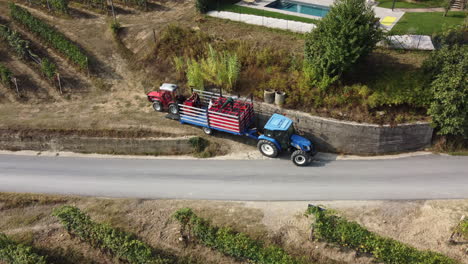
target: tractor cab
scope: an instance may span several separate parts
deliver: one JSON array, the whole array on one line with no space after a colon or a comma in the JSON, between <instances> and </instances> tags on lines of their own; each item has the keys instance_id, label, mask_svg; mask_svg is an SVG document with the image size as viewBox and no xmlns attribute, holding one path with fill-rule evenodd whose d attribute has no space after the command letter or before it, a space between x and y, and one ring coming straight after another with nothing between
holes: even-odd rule
<instances>
[{"instance_id":1,"label":"tractor cab","mask_svg":"<svg viewBox=\"0 0 468 264\"><path fill-rule=\"evenodd\" d=\"M158 112L162 112L165 108L172 114L176 115L179 113L178 104L184 102L185 98L179 94L179 88L176 84L164 83L160 86L159 91L152 91L147 94L148 100L153 103L153 109Z\"/></svg>"},{"instance_id":2,"label":"tractor cab","mask_svg":"<svg viewBox=\"0 0 468 264\"><path fill-rule=\"evenodd\" d=\"M264 134L259 136L258 148L262 154L268 157L276 157L281 150L292 150L291 160L298 166L304 166L310 163L311 157L315 155L315 149L310 140L296 134L294 129L293 122L291 119L285 116L277 114L273 114L264 127Z\"/></svg>"}]
</instances>

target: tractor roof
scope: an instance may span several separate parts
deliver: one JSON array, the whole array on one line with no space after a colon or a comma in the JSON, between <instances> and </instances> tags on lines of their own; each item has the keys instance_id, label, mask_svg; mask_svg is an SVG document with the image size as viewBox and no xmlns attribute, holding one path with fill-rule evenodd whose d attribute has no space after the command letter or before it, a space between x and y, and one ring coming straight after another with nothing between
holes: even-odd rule
<instances>
[{"instance_id":1,"label":"tractor roof","mask_svg":"<svg viewBox=\"0 0 468 264\"><path fill-rule=\"evenodd\" d=\"M160 90L166 91L173 92L178 89L178 86L176 84L164 83L160 86Z\"/></svg>"},{"instance_id":2,"label":"tractor roof","mask_svg":"<svg viewBox=\"0 0 468 264\"><path fill-rule=\"evenodd\" d=\"M292 120L285 116L278 114L276 114L276 113L272 115L266 124L264 128L264 129L276 131L284 131L288 129L290 129L289 128L293 122Z\"/></svg>"}]
</instances>

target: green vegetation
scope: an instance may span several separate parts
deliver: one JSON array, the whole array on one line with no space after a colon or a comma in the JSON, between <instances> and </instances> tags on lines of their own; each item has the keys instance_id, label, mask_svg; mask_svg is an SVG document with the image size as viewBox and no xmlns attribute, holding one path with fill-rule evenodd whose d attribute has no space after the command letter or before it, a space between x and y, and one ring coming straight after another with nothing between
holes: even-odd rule
<instances>
[{"instance_id":1,"label":"green vegetation","mask_svg":"<svg viewBox=\"0 0 468 264\"><path fill-rule=\"evenodd\" d=\"M41 70L48 79L50 80L54 78L57 72L57 68L55 64L51 62L47 59L46 58L41 61Z\"/></svg>"},{"instance_id":2,"label":"green vegetation","mask_svg":"<svg viewBox=\"0 0 468 264\"><path fill-rule=\"evenodd\" d=\"M289 255L282 249L276 246L265 246L262 242L252 239L245 234L236 232L229 228L223 227L217 227L213 226L206 220L197 216L190 208L185 208L178 210L173 217L181 223L183 233L188 232L205 245L237 259L259 264L299 264L303 262Z\"/></svg>"},{"instance_id":3,"label":"green vegetation","mask_svg":"<svg viewBox=\"0 0 468 264\"><path fill-rule=\"evenodd\" d=\"M355 222L348 221L345 219L336 215L332 212L316 206L310 206L305 215L315 215L315 222L313 225L313 232L314 236L320 239L346 247L351 248L360 252L370 253L379 261L390 264L398 263L413 264L454 264L458 262L446 256L436 252L419 250L410 246L390 238L386 238L369 231Z\"/></svg>"},{"instance_id":4,"label":"green vegetation","mask_svg":"<svg viewBox=\"0 0 468 264\"><path fill-rule=\"evenodd\" d=\"M459 224L457 228L457 232L459 232L462 236L464 239L468 239L468 218L464 218ZM465 155L467 155L466 153Z\"/></svg>"},{"instance_id":5,"label":"green vegetation","mask_svg":"<svg viewBox=\"0 0 468 264\"><path fill-rule=\"evenodd\" d=\"M109 252L117 258L127 261L128 263L141 264L159 264L170 263L171 261L162 257L155 255L151 247L140 240L136 239L134 235L115 229L108 225L93 222L89 216L82 212L78 208L71 206L63 206L53 210L53 215L57 217L68 232L87 242L93 246Z\"/></svg>"},{"instance_id":6,"label":"green vegetation","mask_svg":"<svg viewBox=\"0 0 468 264\"><path fill-rule=\"evenodd\" d=\"M30 44L29 46L29 41L22 39L20 35L17 31L12 30L8 27L5 25L0 25L0 39L7 42L7 43L20 59L26 59L27 55L31 55Z\"/></svg>"},{"instance_id":7,"label":"green vegetation","mask_svg":"<svg viewBox=\"0 0 468 264\"><path fill-rule=\"evenodd\" d=\"M11 84L12 72L6 66L0 63L0 83L4 85L4 86L8 88L10 87L12 83Z\"/></svg>"},{"instance_id":8,"label":"green vegetation","mask_svg":"<svg viewBox=\"0 0 468 264\"><path fill-rule=\"evenodd\" d=\"M339 79L346 72L360 60L368 55L374 49L376 45L383 37L383 33L379 26L379 23L372 9L363 0L338 0L325 17L317 23L317 27L309 33L306 39L305 50L306 70L315 84L324 90Z\"/></svg>"},{"instance_id":9,"label":"green vegetation","mask_svg":"<svg viewBox=\"0 0 468 264\"><path fill-rule=\"evenodd\" d=\"M433 123L439 128L438 133L442 135L456 135L468 137L468 46L452 45L454 46L445 45L442 49L435 51L425 63L425 69L432 81L431 86L433 97L428 112L432 117Z\"/></svg>"},{"instance_id":10,"label":"green vegetation","mask_svg":"<svg viewBox=\"0 0 468 264\"><path fill-rule=\"evenodd\" d=\"M81 68L86 70L88 66L88 59L86 55L82 52L80 48L68 39L61 33L57 31L51 26L47 24L41 20L35 17L25 9L18 6L13 3L10 3L10 13L12 18L16 21L21 24L48 44L57 50Z\"/></svg>"},{"instance_id":11,"label":"green vegetation","mask_svg":"<svg viewBox=\"0 0 468 264\"><path fill-rule=\"evenodd\" d=\"M204 89L204 82L206 82L221 88L227 92L231 92L236 83L239 76L240 68L240 64L237 55L234 53L216 51L210 44L208 47L208 54L206 58L202 58L198 60L193 59L187 60L187 77L188 83L193 85L193 87ZM177 62L177 56L173 59Z\"/></svg>"},{"instance_id":12,"label":"green vegetation","mask_svg":"<svg viewBox=\"0 0 468 264\"><path fill-rule=\"evenodd\" d=\"M68 3L69 5L69 0L39 0L37 1L28 1L28 3L32 3L33 5L37 5L47 9L51 11L57 11L64 14L68 14L69 10Z\"/></svg>"},{"instance_id":13,"label":"green vegetation","mask_svg":"<svg viewBox=\"0 0 468 264\"><path fill-rule=\"evenodd\" d=\"M439 7L443 7L443 6L445 2L444 0L425 0L413 1L398 0L395 4L395 8L428 8ZM381 0L377 1L379 2L378 6L380 7L387 8L391 8L393 3L393 0Z\"/></svg>"},{"instance_id":14,"label":"green vegetation","mask_svg":"<svg viewBox=\"0 0 468 264\"><path fill-rule=\"evenodd\" d=\"M326 93L321 92L317 87L312 85L303 71L304 56L302 51L296 51L273 44L267 46L245 41L232 40L220 41L205 33L187 28L172 25L161 31L155 49L145 63L149 65L169 65L171 69L163 68L164 72L173 73L172 78L178 82L194 87L203 87L204 81L200 63L196 63L197 67L186 67L186 64L208 58L210 46L219 53L226 52L237 55L238 60L241 65L238 80L232 89L233 93L248 94L252 93L258 98L263 98L263 91L267 89L284 90L287 94L285 107L342 119L344 118L358 121L380 123L396 122L398 123L419 120L426 117L426 107L431 95L430 90L419 66L427 56L427 52L405 51L397 51L382 49L378 49L359 61L338 81L330 87ZM384 115L377 114L376 111L385 111ZM156 67L157 72L162 70Z\"/></svg>"},{"instance_id":15,"label":"green vegetation","mask_svg":"<svg viewBox=\"0 0 468 264\"><path fill-rule=\"evenodd\" d=\"M16 31L12 30L4 25L0 25L0 40L6 41L10 47L16 54L19 58L25 61L32 60L35 64L39 64L39 68L43 75L47 77L50 81L54 77L57 72L57 66L47 58L41 58L32 51L29 41L22 39L21 35Z\"/></svg>"},{"instance_id":16,"label":"green vegetation","mask_svg":"<svg viewBox=\"0 0 468 264\"><path fill-rule=\"evenodd\" d=\"M396 35L412 34L427 35L431 35L435 33L439 33L443 31L447 28L459 25L462 25L466 16L466 12L462 11L450 11L447 16L443 16L444 12L418 12L412 13L406 12L403 16L392 29L389 34Z\"/></svg>"},{"instance_id":17,"label":"green vegetation","mask_svg":"<svg viewBox=\"0 0 468 264\"><path fill-rule=\"evenodd\" d=\"M34 251L31 247L21 244L17 243L10 239L4 234L0 233L0 262L4 262L14 264L46 264L45 257L34 253Z\"/></svg>"}]
</instances>

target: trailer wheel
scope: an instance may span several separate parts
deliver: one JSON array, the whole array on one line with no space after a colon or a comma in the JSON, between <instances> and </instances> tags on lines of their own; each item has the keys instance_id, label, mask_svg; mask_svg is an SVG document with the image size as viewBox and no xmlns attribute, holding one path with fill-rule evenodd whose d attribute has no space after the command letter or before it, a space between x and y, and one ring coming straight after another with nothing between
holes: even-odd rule
<instances>
[{"instance_id":1,"label":"trailer wheel","mask_svg":"<svg viewBox=\"0 0 468 264\"><path fill-rule=\"evenodd\" d=\"M179 113L179 109L177 105L175 104L170 104L169 107L169 112L174 115L178 115Z\"/></svg>"},{"instance_id":2,"label":"trailer wheel","mask_svg":"<svg viewBox=\"0 0 468 264\"><path fill-rule=\"evenodd\" d=\"M204 133L208 135L212 135L214 132L211 128L205 127L202 128L202 129Z\"/></svg>"},{"instance_id":3,"label":"trailer wheel","mask_svg":"<svg viewBox=\"0 0 468 264\"><path fill-rule=\"evenodd\" d=\"M159 101L154 101L153 104L153 109L157 112L161 112L163 111L163 107L161 102Z\"/></svg>"},{"instance_id":4,"label":"trailer wheel","mask_svg":"<svg viewBox=\"0 0 468 264\"><path fill-rule=\"evenodd\" d=\"M257 145L258 148L261 153L265 156L272 158L277 157L279 152L277 147L273 142L266 140L260 140Z\"/></svg>"},{"instance_id":5,"label":"trailer wheel","mask_svg":"<svg viewBox=\"0 0 468 264\"><path fill-rule=\"evenodd\" d=\"M291 155L291 159L296 166L305 166L309 165L311 161L311 157L307 152L300 150L295 150Z\"/></svg>"}]
</instances>

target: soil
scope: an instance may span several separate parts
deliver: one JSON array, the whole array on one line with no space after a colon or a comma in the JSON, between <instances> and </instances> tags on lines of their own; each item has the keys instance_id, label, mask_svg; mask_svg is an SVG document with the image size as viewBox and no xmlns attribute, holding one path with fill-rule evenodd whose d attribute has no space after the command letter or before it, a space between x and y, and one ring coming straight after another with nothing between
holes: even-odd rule
<instances>
[{"instance_id":1,"label":"soil","mask_svg":"<svg viewBox=\"0 0 468 264\"><path fill-rule=\"evenodd\" d=\"M196 263L242 263L202 246L190 243L187 247L180 240L179 225L170 217L176 210L185 207L191 207L198 215L211 220L213 224L220 226L229 226L238 231L245 232L254 238L263 240L268 244L272 243L283 247L290 253L297 256L305 256L313 263L372 263L372 256L356 255L355 251L341 248L325 243L310 240L310 224L314 220L303 215L308 203L304 202L233 202L211 201L161 200L118 199L46 195L0 193L0 231L22 242L32 244L42 252L52 257L53 263L122 263L117 260L68 235L55 218L49 215L53 208L65 204L72 204L87 212L95 221L105 222L134 234L155 248L176 256L190 258ZM311 201L312 204L321 204L336 211L340 214L365 226L370 230L401 241L421 249L438 251L458 260L462 263L468 263L468 258L465 252L468 245L462 241L455 245L447 243L453 229L463 214L468 214L468 200L446 200L420 201Z\"/></svg>"}]
</instances>

